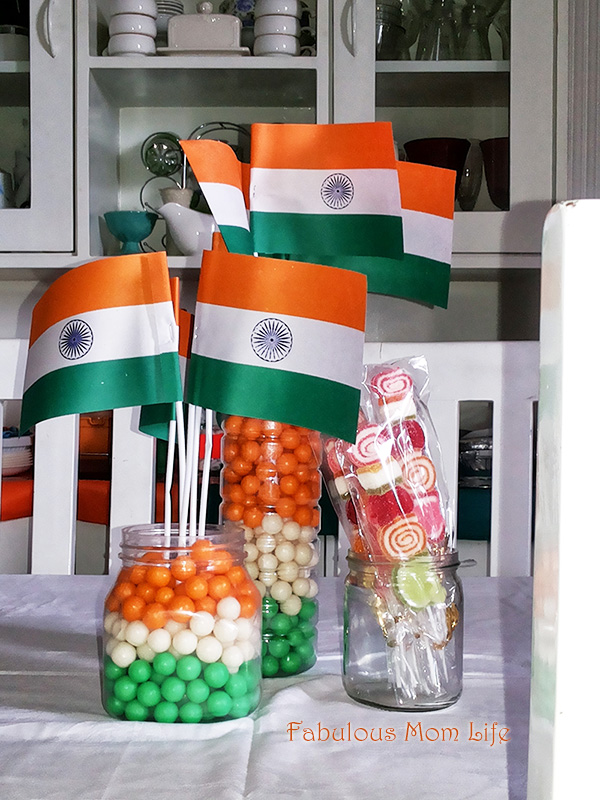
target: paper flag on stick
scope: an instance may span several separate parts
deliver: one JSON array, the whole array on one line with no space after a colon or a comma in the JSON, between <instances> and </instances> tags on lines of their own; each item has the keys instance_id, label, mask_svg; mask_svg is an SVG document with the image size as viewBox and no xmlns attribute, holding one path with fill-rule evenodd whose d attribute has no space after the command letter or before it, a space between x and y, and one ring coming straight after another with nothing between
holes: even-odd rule
<instances>
[{"instance_id":1,"label":"paper flag on stick","mask_svg":"<svg viewBox=\"0 0 600 800\"><path fill-rule=\"evenodd\" d=\"M226 143L212 140L187 140L180 143L208 204L213 216L227 247L230 252L252 254L253 248L248 219L247 202L247 174L245 181L243 166L236 156L232 148ZM246 198L244 194L244 184L246 184Z\"/></svg>"},{"instance_id":2,"label":"paper flag on stick","mask_svg":"<svg viewBox=\"0 0 600 800\"><path fill-rule=\"evenodd\" d=\"M255 252L267 254L318 253L325 255L349 255L403 258L401 206L392 130L390 122L327 125L299 124L255 124L251 126L250 220Z\"/></svg>"},{"instance_id":3,"label":"paper flag on stick","mask_svg":"<svg viewBox=\"0 0 600 800\"><path fill-rule=\"evenodd\" d=\"M366 278L359 273L306 263L209 251L204 256L199 282L186 398L189 402L225 413L270 419L323 431L352 442L355 438L359 408L366 304Z\"/></svg>"},{"instance_id":4,"label":"paper flag on stick","mask_svg":"<svg viewBox=\"0 0 600 800\"><path fill-rule=\"evenodd\" d=\"M73 269L56 280L37 303L33 312L20 427L24 430L45 419L75 413L84 413L130 406L177 401L183 399L177 352L177 334L165 253L124 255L98 260Z\"/></svg>"}]
</instances>

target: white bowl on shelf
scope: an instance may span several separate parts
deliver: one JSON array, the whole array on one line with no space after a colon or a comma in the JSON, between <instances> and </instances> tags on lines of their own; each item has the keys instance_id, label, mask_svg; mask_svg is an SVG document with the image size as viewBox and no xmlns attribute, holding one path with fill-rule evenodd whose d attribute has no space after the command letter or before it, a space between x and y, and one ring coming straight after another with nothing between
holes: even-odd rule
<instances>
[{"instance_id":1,"label":"white bowl on shelf","mask_svg":"<svg viewBox=\"0 0 600 800\"><path fill-rule=\"evenodd\" d=\"M302 13L302 8L300 0L256 0L254 11L255 20L259 17L266 15L273 15L277 14L293 16L299 19Z\"/></svg>"},{"instance_id":2,"label":"white bowl on shelf","mask_svg":"<svg viewBox=\"0 0 600 800\"><path fill-rule=\"evenodd\" d=\"M281 34L299 37L300 33L300 22L297 17L289 15L278 15L265 15L255 19L254 30L255 37L273 34Z\"/></svg>"},{"instance_id":3,"label":"white bowl on shelf","mask_svg":"<svg viewBox=\"0 0 600 800\"><path fill-rule=\"evenodd\" d=\"M157 29L155 19L151 16L139 14L118 14L112 16L109 22L109 34L111 37L115 35L129 33L140 34L154 38L156 37Z\"/></svg>"},{"instance_id":4,"label":"white bowl on shelf","mask_svg":"<svg viewBox=\"0 0 600 800\"><path fill-rule=\"evenodd\" d=\"M298 56L300 52L299 40L297 37L283 34L267 34L255 37L253 52L255 56L264 56L281 55Z\"/></svg>"},{"instance_id":5,"label":"white bowl on shelf","mask_svg":"<svg viewBox=\"0 0 600 800\"><path fill-rule=\"evenodd\" d=\"M32 465L33 461L32 440L31 436L2 438L2 476L5 477L17 475L27 471Z\"/></svg>"},{"instance_id":6,"label":"white bowl on shelf","mask_svg":"<svg viewBox=\"0 0 600 800\"><path fill-rule=\"evenodd\" d=\"M120 33L110 37L107 50L109 56L129 56L136 55L143 56L154 55L156 51L155 39L153 37L140 34L126 33Z\"/></svg>"},{"instance_id":7,"label":"white bowl on shelf","mask_svg":"<svg viewBox=\"0 0 600 800\"><path fill-rule=\"evenodd\" d=\"M140 14L153 17L155 20L158 12L157 7L156 0L111 0L110 7L111 15L126 14Z\"/></svg>"}]
</instances>

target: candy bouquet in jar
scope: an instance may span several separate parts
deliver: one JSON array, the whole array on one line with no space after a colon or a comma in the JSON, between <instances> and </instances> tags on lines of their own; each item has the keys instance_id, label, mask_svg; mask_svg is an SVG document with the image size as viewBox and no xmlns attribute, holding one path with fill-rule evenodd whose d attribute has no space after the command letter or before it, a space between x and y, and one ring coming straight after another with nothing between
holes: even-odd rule
<instances>
[{"instance_id":1,"label":"candy bouquet in jar","mask_svg":"<svg viewBox=\"0 0 600 800\"><path fill-rule=\"evenodd\" d=\"M438 441L426 405L427 369L424 359L417 357L391 363L365 367L358 430L355 445L333 438L324 439L324 469L332 501L351 543L346 595L344 683L349 695L361 701L401 708L433 708L448 705L460 696L462 677L462 591L456 573L457 564L447 491L442 472ZM374 666L378 651L381 657L379 666Z\"/></svg>"}]
</instances>

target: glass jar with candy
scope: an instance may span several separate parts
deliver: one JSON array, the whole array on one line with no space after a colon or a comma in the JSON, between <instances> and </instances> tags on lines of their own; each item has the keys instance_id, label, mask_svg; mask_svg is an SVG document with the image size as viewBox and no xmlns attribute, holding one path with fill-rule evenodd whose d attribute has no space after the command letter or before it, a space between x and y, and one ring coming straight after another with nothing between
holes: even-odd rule
<instances>
[{"instance_id":1,"label":"glass jar with candy","mask_svg":"<svg viewBox=\"0 0 600 800\"><path fill-rule=\"evenodd\" d=\"M102 676L102 702L107 713L118 719L142 721L200 723L245 717L256 708L260 699L261 661L261 597L243 564L243 533L239 527L229 524L224 526L206 526L206 535L201 538L165 532L162 525L141 525L124 528L120 555L124 565L105 601Z\"/></svg>"},{"instance_id":2,"label":"glass jar with candy","mask_svg":"<svg viewBox=\"0 0 600 800\"><path fill-rule=\"evenodd\" d=\"M245 533L246 568L262 594L263 628L262 670L265 677L292 675L308 670L316 662L317 583L313 575L319 560L317 536L320 528L319 500L321 495L320 442L318 434L305 428L273 421L230 415L223 419L221 494L221 515L223 520L242 523Z\"/></svg>"}]
</instances>

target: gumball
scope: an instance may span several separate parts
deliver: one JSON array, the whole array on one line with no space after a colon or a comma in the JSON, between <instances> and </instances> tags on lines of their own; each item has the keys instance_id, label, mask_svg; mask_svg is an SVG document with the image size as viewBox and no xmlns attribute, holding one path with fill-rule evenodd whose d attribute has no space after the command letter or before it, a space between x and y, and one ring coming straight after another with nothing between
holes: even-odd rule
<instances>
[{"instance_id":1,"label":"gumball","mask_svg":"<svg viewBox=\"0 0 600 800\"><path fill-rule=\"evenodd\" d=\"M292 594L281 604L281 610L284 615L294 616L298 615L301 609L302 605L300 597L296 595Z\"/></svg>"},{"instance_id":2,"label":"gumball","mask_svg":"<svg viewBox=\"0 0 600 800\"><path fill-rule=\"evenodd\" d=\"M125 629L125 640L136 647L146 642L149 634L149 630L145 624L140 620L133 621L128 624Z\"/></svg>"},{"instance_id":3,"label":"gumball","mask_svg":"<svg viewBox=\"0 0 600 800\"><path fill-rule=\"evenodd\" d=\"M121 640L114 648L111 654L111 658L116 665L122 667L127 667L135 661L137 656L136 649L129 643Z\"/></svg>"},{"instance_id":4,"label":"gumball","mask_svg":"<svg viewBox=\"0 0 600 800\"><path fill-rule=\"evenodd\" d=\"M223 651L223 645L214 636L210 635L199 639L196 651L198 658L202 661L208 664L218 661Z\"/></svg>"},{"instance_id":5,"label":"gumball","mask_svg":"<svg viewBox=\"0 0 600 800\"><path fill-rule=\"evenodd\" d=\"M181 655L188 655L195 652L198 642L198 637L189 629L184 629L175 634L172 641L172 646L175 651Z\"/></svg>"},{"instance_id":6,"label":"gumball","mask_svg":"<svg viewBox=\"0 0 600 800\"><path fill-rule=\"evenodd\" d=\"M189 625L190 629L196 636L201 637L209 635L213 630L215 622L214 616L205 611L198 611L191 616Z\"/></svg>"}]
</instances>

